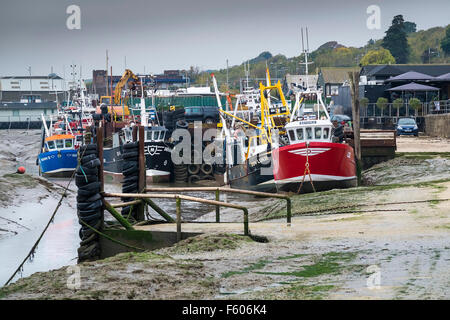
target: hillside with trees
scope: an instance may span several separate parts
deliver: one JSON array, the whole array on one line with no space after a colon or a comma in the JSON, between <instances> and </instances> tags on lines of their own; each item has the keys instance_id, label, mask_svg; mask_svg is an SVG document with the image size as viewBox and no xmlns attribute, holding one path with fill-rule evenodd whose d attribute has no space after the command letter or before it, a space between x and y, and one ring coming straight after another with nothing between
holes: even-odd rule
<instances>
[{"instance_id":1,"label":"hillside with trees","mask_svg":"<svg viewBox=\"0 0 450 320\"><path fill-rule=\"evenodd\" d=\"M379 40L370 39L365 46L359 48L353 47L347 47L335 41L327 42L311 53L309 57L314 63L309 66L310 73L317 73L321 67L354 67L369 64L404 63L416 64L427 63L450 63L450 24L446 27L436 27L426 30L417 31L415 22L405 21L400 15L393 18L392 24L386 32L386 36ZM266 67L270 68L271 78L282 78L287 74L304 74L303 55L288 58L280 54L274 55L266 50L254 58L239 65L228 67L228 76L230 88L234 91L239 90L240 79L245 78L244 63L250 63L250 77L264 79ZM227 69L223 69L203 72L197 67L191 67L186 71L191 78L193 83L200 85L210 84L210 73L214 72L221 90L226 90Z\"/></svg>"}]
</instances>

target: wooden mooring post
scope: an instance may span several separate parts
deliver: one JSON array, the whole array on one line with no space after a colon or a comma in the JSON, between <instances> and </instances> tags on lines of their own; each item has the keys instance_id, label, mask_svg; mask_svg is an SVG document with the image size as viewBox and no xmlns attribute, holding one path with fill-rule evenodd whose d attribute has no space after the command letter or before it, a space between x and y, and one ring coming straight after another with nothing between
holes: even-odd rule
<instances>
[{"instance_id":1,"label":"wooden mooring post","mask_svg":"<svg viewBox=\"0 0 450 320\"><path fill-rule=\"evenodd\" d=\"M177 228L176 226L177 237L177 241L178 243L181 239L181 199L178 197L176 197L176 222Z\"/></svg>"},{"instance_id":2,"label":"wooden mooring post","mask_svg":"<svg viewBox=\"0 0 450 320\"><path fill-rule=\"evenodd\" d=\"M361 185L361 173L362 169L361 156L360 128L360 112L359 89L359 84L360 72L349 72L348 74L350 79L352 102L353 131L354 133L354 152L355 152L358 182L358 185Z\"/></svg>"}]
</instances>

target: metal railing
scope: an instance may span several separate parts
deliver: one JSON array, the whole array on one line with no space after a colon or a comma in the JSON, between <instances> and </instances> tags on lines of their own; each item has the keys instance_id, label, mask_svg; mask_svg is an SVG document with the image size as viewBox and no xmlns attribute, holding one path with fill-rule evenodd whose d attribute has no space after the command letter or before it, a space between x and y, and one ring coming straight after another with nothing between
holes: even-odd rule
<instances>
[{"instance_id":1,"label":"metal railing","mask_svg":"<svg viewBox=\"0 0 450 320\"><path fill-rule=\"evenodd\" d=\"M416 110L409 105L408 103L404 103L400 108L395 108L393 103L389 103L384 109L380 109L375 103L370 103L366 106L360 108L360 113L361 117L380 117L384 118L401 117L421 117L432 114L443 114L450 113L450 100L442 100L440 101L435 101L426 103L422 103L420 107Z\"/></svg>"}]
</instances>

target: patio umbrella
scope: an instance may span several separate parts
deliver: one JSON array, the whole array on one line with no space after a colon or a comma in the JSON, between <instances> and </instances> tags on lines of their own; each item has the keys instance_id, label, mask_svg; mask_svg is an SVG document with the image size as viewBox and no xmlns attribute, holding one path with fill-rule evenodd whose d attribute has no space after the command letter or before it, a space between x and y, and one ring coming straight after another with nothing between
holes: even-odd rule
<instances>
[{"instance_id":1,"label":"patio umbrella","mask_svg":"<svg viewBox=\"0 0 450 320\"><path fill-rule=\"evenodd\" d=\"M439 91L440 89L435 87L424 85L413 82L410 83L385 90L388 91L410 91L414 92L419 91Z\"/></svg>"},{"instance_id":2,"label":"patio umbrella","mask_svg":"<svg viewBox=\"0 0 450 320\"><path fill-rule=\"evenodd\" d=\"M431 81L435 79L434 77L421 73L413 71L410 71L388 79L384 82L392 82L411 81Z\"/></svg>"},{"instance_id":3,"label":"patio umbrella","mask_svg":"<svg viewBox=\"0 0 450 320\"><path fill-rule=\"evenodd\" d=\"M396 87L389 89L385 90L390 92L397 91L401 91L402 93L402 98L403 96L403 92L413 92L415 98L415 92L425 92L426 96L425 100L428 101L427 94L430 91L440 91L440 89L435 87L420 84L414 83L416 82L412 82L407 84Z\"/></svg>"},{"instance_id":4,"label":"patio umbrella","mask_svg":"<svg viewBox=\"0 0 450 320\"><path fill-rule=\"evenodd\" d=\"M446 73L448 74L444 74L440 76L434 78L435 81L450 81L450 73Z\"/></svg>"}]
</instances>

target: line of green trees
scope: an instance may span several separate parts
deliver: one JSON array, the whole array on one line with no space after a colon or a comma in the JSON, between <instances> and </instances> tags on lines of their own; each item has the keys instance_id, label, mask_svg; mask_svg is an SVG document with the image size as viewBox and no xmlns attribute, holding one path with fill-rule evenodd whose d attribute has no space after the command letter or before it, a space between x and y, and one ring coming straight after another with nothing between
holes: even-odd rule
<instances>
[{"instance_id":1,"label":"line of green trees","mask_svg":"<svg viewBox=\"0 0 450 320\"><path fill-rule=\"evenodd\" d=\"M366 45L360 48L352 47L346 47L334 41L327 42L311 53L310 58L314 63L310 67L310 73L315 73L321 67L351 67L377 64L434 63L445 63L450 62L450 24L446 28L440 27L417 31L416 23L409 21L405 21L402 15L398 15L393 18L391 26L386 30L384 38L379 40L370 39ZM266 66L270 70L272 78L282 78L287 74L305 74L304 66L300 64L304 59L303 55L288 58L283 55L273 55L266 51L250 61L250 78L265 78ZM205 85L210 83L210 73L214 71L221 90L226 90L227 69L223 69L203 72L197 67L192 66L187 72L193 83ZM233 66L228 69L228 78L229 88L234 91L239 89L239 79L244 78L244 62L240 65Z\"/></svg>"}]
</instances>

